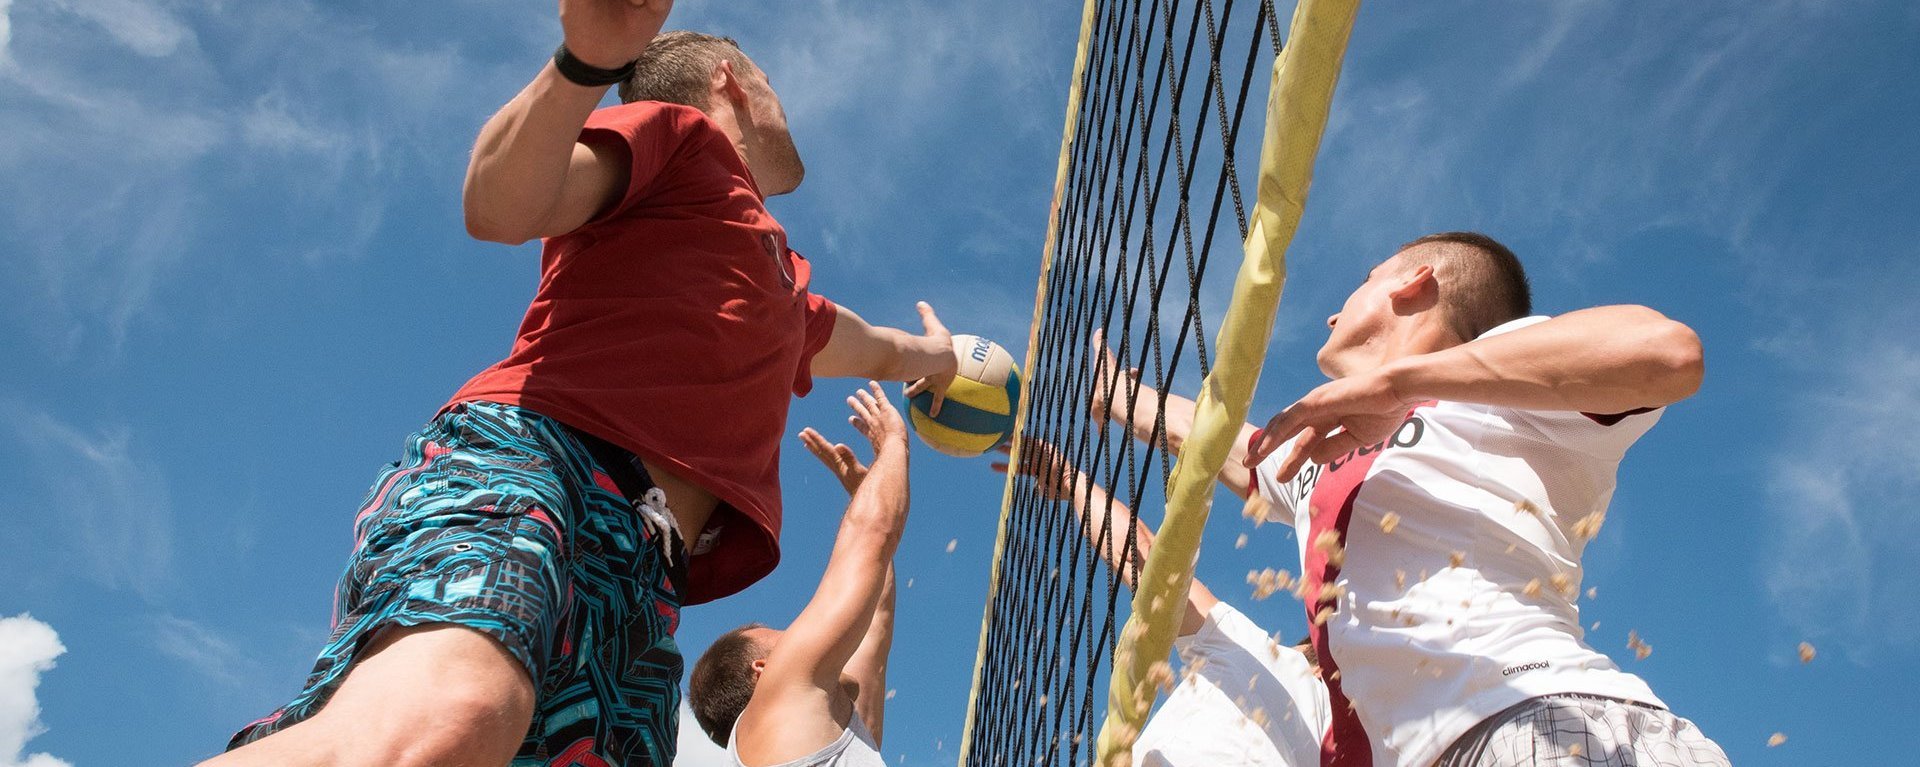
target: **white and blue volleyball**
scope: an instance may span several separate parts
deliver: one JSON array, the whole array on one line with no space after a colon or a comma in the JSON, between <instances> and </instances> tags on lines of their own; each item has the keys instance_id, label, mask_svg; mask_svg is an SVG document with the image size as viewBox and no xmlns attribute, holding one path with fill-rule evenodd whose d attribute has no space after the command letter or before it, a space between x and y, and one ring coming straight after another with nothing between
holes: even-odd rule
<instances>
[{"instance_id":1,"label":"white and blue volleyball","mask_svg":"<svg viewBox=\"0 0 1920 767\"><path fill-rule=\"evenodd\" d=\"M1020 373L1009 353L994 341L971 335L956 335L952 337L959 363L957 376L949 388L938 416L929 415L933 394L924 391L911 399L909 421L923 442L939 452L959 457L979 456L1008 440L1013 431L1021 385Z\"/></svg>"}]
</instances>

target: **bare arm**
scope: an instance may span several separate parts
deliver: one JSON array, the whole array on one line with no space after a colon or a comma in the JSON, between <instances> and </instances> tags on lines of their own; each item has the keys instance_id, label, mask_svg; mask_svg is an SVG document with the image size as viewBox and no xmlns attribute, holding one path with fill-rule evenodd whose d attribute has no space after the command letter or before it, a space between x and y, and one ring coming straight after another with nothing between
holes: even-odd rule
<instances>
[{"instance_id":1,"label":"bare arm","mask_svg":"<svg viewBox=\"0 0 1920 767\"><path fill-rule=\"evenodd\" d=\"M1100 332L1096 331L1094 338L1096 372L1094 390L1090 399L1091 409L1096 417L1107 418L1128 428L1133 437L1142 442L1152 443L1156 417L1165 412L1165 448L1174 455L1179 455L1192 428L1196 410L1195 401L1170 393L1166 393L1164 411L1159 401L1160 392L1140 381L1138 368L1119 370L1119 363ZM1251 494L1252 472L1243 465L1249 441L1256 430L1251 424L1243 424L1217 479L1243 500Z\"/></svg>"},{"instance_id":2,"label":"bare arm","mask_svg":"<svg viewBox=\"0 0 1920 767\"><path fill-rule=\"evenodd\" d=\"M886 672L893 635L895 608L895 576L891 565L887 573L881 597L876 605L861 643L847 663L845 672L855 686L854 708L878 743L882 741L885 703L887 691Z\"/></svg>"},{"instance_id":3,"label":"bare arm","mask_svg":"<svg viewBox=\"0 0 1920 767\"><path fill-rule=\"evenodd\" d=\"M605 93L606 87L583 87L564 79L550 61L532 81L485 124L475 144L463 189L463 206L467 230L475 238L514 244L573 231L616 199L627 183L627 165L617 151L591 148L577 142L582 127ZM671 7L671 0L561 0L560 13L567 48L580 60L595 67L615 69L634 59L657 34Z\"/></svg>"},{"instance_id":4,"label":"bare arm","mask_svg":"<svg viewBox=\"0 0 1920 767\"><path fill-rule=\"evenodd\" d=\"M957 359L951 335L928 304L921 302L917 305L925 331L917 336L898 329L872 326L850 309L836 305L837 315L829 341L812 359L810 371L815 377L855 377L889 381L919 381L907 394L912 396L924 388L935 391L933 412L937 414L940 402L957 369Z\"/></svg>"},{"instance_id":5,"label":"bare arm","mask_svg":"<svg viewBox=\"0 0 1920 767\"><path fill-rule=\"evenodd\" d=\"M1387 380L1404 402L1436 400L1479 403L1529 410L1568 411L1608 414L1663 407L1696 393L1704 374L1703 352L1698 338L1689 327L1642 306L1608 306L1572 312L1540 323L1429 354L1408 357L1388 367Z\"/></svg>"},{"instance_id":6,"label":"bare arm","mask_svg":"<svg viewBox=\"0 0 1920 767\"><path fill-rule=\"evenodd\" d=\"M736 738L741 755L755 763L778 763L810 753L840 736L848 710L840 686L841 675L867 635L883 593L908 512L906 425L875 382L848 399L856 414L850 421L874 443L875 458L858 485L844 514L828 565L815 593L769 655L754 694L740 718Z\"/></svg>"},{"instance_id":7,"label":"bare arm","mask_svg":"<svg viewBox=\"0 0 1920 767\"><path fill-rule=\"evenodd\" d=\"M847 662L845 674L855 684L854 709L878 742L882 736L886 689L886 668L891 647L894 620L895 574L890 564L886 575L882 593L860 644ZM856 493L870 471L845 444L830 443L813 428L801 431L801 440L811 453L837 477L850 496Z\"/></svg>"},{"instance_id":8,"label":"bare arm","mask_svg":"<svg viewBox=\"0 0 1920 767\"><path fill-rule=\"evenodd\" d=\"M1577 311L1520 329L1435 352L1403 358L1374 371L1338 379L1313 390L1271 420L1260 444L1245 463L1258 462L1295 434L1300 435L1278 474L1279 481L1288 481L1306 461L1322 462L1386 438L1400 423L1408 406L1430 400L1476 403L1528 410L1614 414L1666 406L1697 391L1705 369L1699 340L1691 329L1642 306L1612 306Z\"/></svg>"},{"instance_id":9,"label":"bare arm","mask_svg":"<svg viewBox=\"0 0 1920 767\"><path fill-rule=\"evenodd\" d=\"M1040 492L1053 500L1068 498L1076 514L1089 523L1084 527L1089 543L1095 545L1103 559L1119 574L1131 590L1137 586L1139 570L1143 567L1153 544L1154 534L1144 523L1134 519L1131 509L1076 468L1048 443L1030 439L1023 445L1022 474L1033 477ZM1196 577L1191 583L1180 633L1185 635L1197 632L1218 600ZM1125 535L1116 531L1126 530L1130 524L1135 535L1131 552ZM995 471L1007 471L1007 463L994 463Z\"/></svg>"}]
</instances>

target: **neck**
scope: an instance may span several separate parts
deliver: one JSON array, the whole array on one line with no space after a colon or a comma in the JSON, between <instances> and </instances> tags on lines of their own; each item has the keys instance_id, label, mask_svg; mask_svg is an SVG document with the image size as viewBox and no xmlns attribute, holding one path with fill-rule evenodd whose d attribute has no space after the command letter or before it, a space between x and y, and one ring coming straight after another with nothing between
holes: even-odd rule
<instances>
[{"instance_id":1,"label":"neck","mask_svg":"<svg viewBox=\"0 0 1920 767\"><path fill-rule=\"evenodd\" d=\"M1419 316L1407 318L1389 333L1382 347L1381 364L1389 363L1399 359L1439 351L1466 342L1456 334L1435 313L1426 313Z\"/></svg>"}]
</instances>

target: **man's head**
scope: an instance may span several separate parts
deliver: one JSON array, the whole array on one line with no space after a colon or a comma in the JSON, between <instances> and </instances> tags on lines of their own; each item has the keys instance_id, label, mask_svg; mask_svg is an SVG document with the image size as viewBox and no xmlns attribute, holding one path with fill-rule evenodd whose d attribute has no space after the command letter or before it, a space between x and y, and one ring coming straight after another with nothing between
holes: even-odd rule
<instances>
[{"instance_id":1,"label":"man's head","mask_svg":"<svg viewBox=\"0 0 1920 767\"><path fill-rule=\"evenodd\" d=\"M1401 356L1432 351L1472 340L1495 326L1531 314L1530 284L1519 261L1508 248L1486 235L1470 232L1442 232L1421 237L1400 247L1393 256L1371 269L1362 285L1349 296L1339 313L1328 318L1330 336L1316 357L1322 371L1334 379L1370 370Z\"/></svg>"},{"instance_id":2,"label":"man's head","mask_svg":"<svg viewBox=\"0 0 1920 767\"><path fill-rule=\"evenodd\" d=\"M730 631L716 639L695 664L689 677L689 705L703 731L717 744L725 747L735 723L750 701L768 656L784 632L756 623L751 623Z\"/></svg>"},{"instance_id":3,"label":"man's head","mask_svg":"<svg viewBox=\"0 0 1920 767\"><path fill-rule=\"evenodd\" d=\"M783 108L765 73L748 58L733 39L686 31L671 31L655 37L636 62L634 74L618 88L622 102L659 101L694 107L706 113L727 133L746 162L763 194L770 196L792 192L804 178L804 167L789 131Z\"/></svg>"}]
</instances>

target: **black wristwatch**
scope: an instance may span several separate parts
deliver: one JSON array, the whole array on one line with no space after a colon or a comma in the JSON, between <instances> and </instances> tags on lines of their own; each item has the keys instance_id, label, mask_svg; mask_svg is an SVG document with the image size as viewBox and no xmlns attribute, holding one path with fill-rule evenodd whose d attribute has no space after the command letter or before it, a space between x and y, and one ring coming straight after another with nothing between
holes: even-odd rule
<instances>
[{"instance_id":1,"label":"black wristwatch","mask_svg":"<svg viewBox=\"0 0 1920 767\"><path fill-rule=\"evenodd\" d=\"M562 43L557 49L553 57L554 66L564 78L573 83L587 87L600 87L618 84L628 79L634 72L636 62L630 61L622 67L614 69L606 69L595 67L576 58Z\"/></svg>"}]
</instances>

